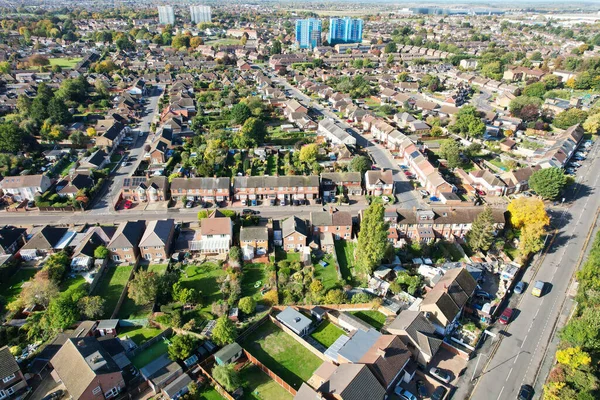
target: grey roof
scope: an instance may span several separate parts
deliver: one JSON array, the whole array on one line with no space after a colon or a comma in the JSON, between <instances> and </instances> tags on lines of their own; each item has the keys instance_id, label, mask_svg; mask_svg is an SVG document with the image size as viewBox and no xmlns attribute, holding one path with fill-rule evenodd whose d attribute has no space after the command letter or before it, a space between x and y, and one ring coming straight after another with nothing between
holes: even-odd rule
<instances>
[{"instance_id":1,"label":"grey roof","mask_svg":"<svg viewBox=\"0 0 600 400\"><path fill-rule=\"evenodd\" d=\"M118 325L119 321L118 319L106 319L104 320L100 320L98 323L97 330L108 329L116 329Z\"/></svg>"},{"instance_id":2,"label":"grey roof","mask_svg":"<svg viewBox=\"0 0 600 400\"><path fill-rule=\"evenodd\" d=\"M174 178L171 182L171 189L174 190L182 189L186 190L193 189L212 190L223 189L229 189L230 185L230 178Z\"/></svg>"},{"instance_id":3,"label":"grey roof","mask_svg":"<svg viewBox=\"0 0 600 400\"><path fill-rule=\"evenodd\" d=\"M362 177L360 172L334 172L330 173L322 173L321 178L322 184L332 184L330 183L340 184L343 182L349 182L356 183L360 184L362 181Z\"/></svg>"},{"instance_id":4,"label":"grey roof","mask_svg":"<svg viewBox=\"0 0 600 400\"><path fill-rule=\"evenodd\" d=\"M137 247L145 229L145 221L128 221L121 224L113 236L111 241L107 247L110 248L128 248Z\"/></svg>"},{"instance_id":5,"label":"grey roof","mask_svg":"<svg viewBox=\"0 0 600 400\"><path fill-rule=\"evenodd\" d=\"M187 388L188 384L192 382L192 380L188 374L184 373L164 388L163 389L166 395L170 398L174 397L181 391L187 392Z\"/></svg>"},{"instance_id":6,"label":"grey roof","mask_svg":"<svg viewBox=\"0 0 600 400\"><path fill-rule=\"evenodd\" d=\"M268 228L265 226L250 226L246 227L242 226L240 230L240 241L264 241L268 240Z\"/></svg>"},{"instance_id":7,"label":"grey roof","mask_svg":"<svg viewBox=\"0 0 600 400\"><path fill-rule=\"evenodd\" d=\"M339 313L338 319L350 325L358 330L368 331L373 328L371 325L356 316L345 311Z\"/></svg>"},{"instance_id":8,"label":"grey roof","mask_svg":"<svg viewBox=\"0 0 600 400\"><path fill-rule=\"evenodd\" d=\"M167 219L165 220L158 220L150 221L139 243L139 247L150 246L166 246L168 241L171 236L171 233L174 229L174 219Z\"/></svg>"},{"instance_id":9,"label":"grey roof","mask_svg":"<svg viewBox=\"0 0 600 400\"><path fill-rule=\"evenodd\" d=\"M14 357L10 352L9 347L5 346L0 349L0 378L4 378L20 371L20 369Z\"/></svg>"},{"instance_id":10,"label":"grey roof","mask_svg":"<svg viewBox=\"0 0 600 400\"><path fill-rule=\"evenodd\" d=\"M319 187L319 176L313 175L308 176L265 176L243 177L235 177L233 185L234 188L271 188L276 189L280 187Z\"/></svg>"},{"instance_id":11,"label":"grey roof","mask_svg":"<svg viewBox=\"0 0 600 400\"><path fill-rule=\"evenodd\" d=\"M182 369L177 363L169 359L168 354L163 354L142 368L141 367L140 372L145 379L152 380L157 387L165 380Z\"/></svg>"},{"instance_id":12,"label":"grey roof","mask_svg":"<svg viewBox=\"0 0 600 400\"><path fill-rule=\"evenodd\" d=\"M320 392L334 394L345 400L380 400L384 399L386 392L382 386L366 365L362 364L341 364L331 376L319 389Z\"/></svg>"},{"instance_id":13,"label":"grey roof","mask_svg":"<svg viewBox=\"0 0 600 400\"><path fill-rule=\"evenodd\" d=\"M302 383L301 387L300 388L294 398L294 400L321 400L322 398L317 392L305 383Z\"/></svg>"},{"instance_id":14,"label":"grey roof","mask_svg":"<svg viewBox=\"0 0 600 400\"><path fill-rule=\"evenodd\" d=\"M53 249L60 241L68 231L68 228L60 227L51 227L53 226L45 226L32 237L21 249L45 249L43 250Z\"/></svg>"},{"instance_id":15,"label":"grey roof","mask_svg":"<svg viewBox=\"0 0 600 400\"><path fill-rule=\"evenodd\" d=\"M242 350L241 346L238 343L234 342L224 347L216 353L215 354L215 358L225 362L229 361L230 359Z\"/></svg>"},{"instance_id":16,"label":"grey roof","mask_svg":"<svg viewBox=\"0 0 600 400\"><path fill-rule=\"evenodd\" d=\"M354 363L358 362L363 356L373 345L382 334L374 329L366 331L359 329L351 336L349 341L338 351L338 354L349 361Z\"/></svg>"},{"instance_id":17,"label":"grey roof","mask_svg":"<svg viewBox=\"0 0 600 400\"><path fill-rule=\"evenodd\" d=\"M275 317L296 333L300 333L310 326L312 321L301 313L293 308L288 306L281 312Z\"/></svg>"},{"instance_id":18,"label":"grey roof","mask_svg":"<svg viewBox=\"0 0 600 400\"><path fill-rule=\"evenodd\" d=\"M295 216L293 216L283 221L282 226L282 234L284 238L295 232L297 232L305 236L308 236L308 233L305 221Z\"/></svg>"}]
</instances>

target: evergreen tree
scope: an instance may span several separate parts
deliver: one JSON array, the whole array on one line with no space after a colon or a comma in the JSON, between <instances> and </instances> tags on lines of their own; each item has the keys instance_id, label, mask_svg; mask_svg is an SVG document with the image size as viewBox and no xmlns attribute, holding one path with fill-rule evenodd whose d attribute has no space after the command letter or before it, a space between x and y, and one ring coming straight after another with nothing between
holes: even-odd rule
<instances>
[{"instance_id":1,"label":"evergreen tree","mask_svg":"<svg viewBox=\"0 0 600 400\"><path fill-rule=\"evenodd\" d=\"M357 267L361 274L365 276L370 275L374 269L380 262L384 255L387 244L388 227L384 220L384 208L382 204L374 203L369 206L364 213L364 217L361 223L361 229L359 234L357 251L358 255L356 262Z\"/></svg>"},{"instance_id":2,"label":"evergreen tree","mask_svg":"<svg viewBox=\"0 0 600 400\"><path fill-rule=\"evenodd\" d=\"M473 223L470 231L467 236L468 243L473 249L485 251L488 251L493 241L494 234L493 229L493 214L490 207L485 207L483 211L479 214L478 214Z\"/></svg>"}]
</instances>

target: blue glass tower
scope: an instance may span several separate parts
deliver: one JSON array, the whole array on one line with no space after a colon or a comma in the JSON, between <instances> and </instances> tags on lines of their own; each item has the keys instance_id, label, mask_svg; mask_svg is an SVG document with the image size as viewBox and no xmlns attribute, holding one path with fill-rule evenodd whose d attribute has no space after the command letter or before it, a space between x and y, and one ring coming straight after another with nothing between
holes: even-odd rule
<instances>
[{"instance_id":1,"label":"blue glass tower","mask_svg":"<svg viewBox=\"0 0 600 400\"><path fill-rule=\"evenodd\" d=\"M328 35L328 41L330 45L333 45L341 43L362 43L363 19L337 18L330 18L330 25Z\"/></svg>"},{"instance_id":2,"label":"blue glass tower","mask_svg":"<svg viewBox=\"0 0 600 400\"><path fill-rule=\"evenodd\" d=\"M316 47L321 45L321 21L317 19L309 18L310 19L296 20L296 45L301 49L312 49Z\"/></svg>"}]
</instances>

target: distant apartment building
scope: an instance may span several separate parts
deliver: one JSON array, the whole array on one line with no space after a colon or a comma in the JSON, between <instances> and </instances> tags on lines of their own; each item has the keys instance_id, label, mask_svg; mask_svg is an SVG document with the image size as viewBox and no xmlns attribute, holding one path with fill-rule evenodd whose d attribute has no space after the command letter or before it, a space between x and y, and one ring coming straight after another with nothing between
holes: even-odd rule
<instances>
[{"instance_id":1,"label":"distant apartment building","mask_svg":"<svg viewBox=\"0 0 600 400\"><path fill-rule=\"evenodd\" d=\"M169 24L173 25L175 22L175 17L174 10L172 6L158 6L159 22L161 25L165 25Z\"/></svg>"},{"instance_id":2,"label":"distant apartment building","mask_svg":"<svg viewBox=\"0 0 600 400\"><path fill-rule=\"evenodd\" d=\"M329 30L327 38L329 45L334 45L342 43L362 43L363 19L339 18L331 18Z\"/></svg>"},{"instance_id":3,"label":"distant apartment building","mask_svg":"<svg viewBox=\"0 0 600 400\"><path fill-rule=\"evenodd\" d=\"M296 20L296 28L295 32L296 40L296 46L301 49L312 49L321 45L321 29L322 25L320 20L312 18L308 19Z\"/></svg>"},{"instance_id":4,"label":"distant apartment building","mask_svg":"<svg viewBox=\"0 0 600 400\"><path fill-rule=\"evenodd\" d=\"M212 15L211 14L211 7L202 5L196 5L194 6L190 6L190 15L192 23L199 24L197 23L211 22Z\"/></svg>"}]
</instances>

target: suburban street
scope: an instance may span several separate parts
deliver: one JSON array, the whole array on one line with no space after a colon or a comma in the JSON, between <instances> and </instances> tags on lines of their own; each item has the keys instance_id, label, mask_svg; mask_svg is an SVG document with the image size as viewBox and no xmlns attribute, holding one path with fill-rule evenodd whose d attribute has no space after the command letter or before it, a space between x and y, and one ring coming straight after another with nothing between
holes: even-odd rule
<instances>
[{"instance_id":1,"label":"suburban street","mask_svg":"<svg viewBox=\"0 0 600 400\"><path fill-rule=\"evenodd\" d=\"M123 166L118 166L116 171L110 178L103 192L88 212L95 215L107 214L111 212L111 205L121 186L125 177L130 176L135 172L144 155L144 150L145 145L151 143L152 139L150 129L151 124L158 110L158 102L165 86L159 86L153 87L147 97L148 102L145 106L138 128L133 130L132 137L134 141L127 153L130 162ZM139 132L143 132L143 136L139 136Z\"/></svg>"},{"instance_id":2,"label":"suburban street","mask_svg":"<svg viewBox=\"0 0 600 400\"><path fill-rule=\"evenodd\" d=\"M275 78L274 82L283 86L285 90L292 94L295 99L307 106L309 106L319 114L335 120L339 126L355 137L358 145L366 149L378 167L384 169L393 171L393 178L395 182L395 191L397 199L396 205L405 208L417 207L421 205L419 195L415 192L411 182L400 170L398 163L392 156L389 151L382 146L371 141L360 133L337 115L328 109L312 99L290 84L284 78Z\"/></svg>"},{"instance_id":3,"label":"suburban street","mask_svg":"<svg viewBox=\"0 0 600 400\"><path fill-rule=\"evenodd\" d=\"M565 200L572 203L563 213L556 213L552 223L559 230L554 238L550 237L546 252L542 254L541 264L535 274L536 263L532 266L525 276L528 285L525 293L519 296L514 294L509 306L515 308L513 322L495 337L497 349L491 353L492 359L487 359L481 354L480 364L485 366L482 372L474 376L478 379L470 398L478 400L500 399L515 399L522 384L530 384L536 388L536 397L540 395L545 375L537 373L545 357L552 358L555 350L554 345L548 352L557 319L561 316L562 306L571 284L571 278L575 270L585 258L584 252L593 239L592 233L596 225L596 213L600 204L600 198L594 195L600 184L600 161L597 157L599 147L595 145L588 158L590 163L583 166L578 177L579 183L577 189ZM535 297L529 292L537 279L546 282L545 294L540 298ZM539 375L540 382L536 382Z\"/></svg>"}]
</instances>

